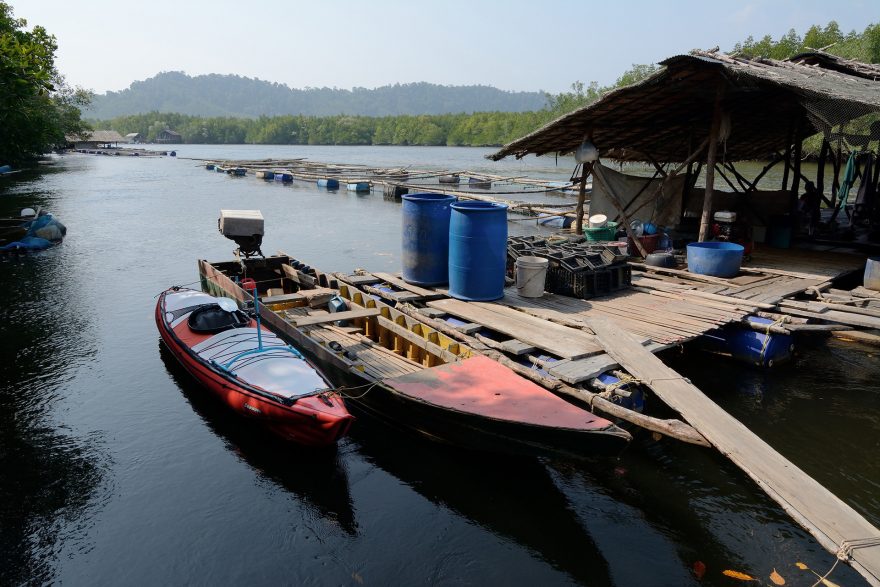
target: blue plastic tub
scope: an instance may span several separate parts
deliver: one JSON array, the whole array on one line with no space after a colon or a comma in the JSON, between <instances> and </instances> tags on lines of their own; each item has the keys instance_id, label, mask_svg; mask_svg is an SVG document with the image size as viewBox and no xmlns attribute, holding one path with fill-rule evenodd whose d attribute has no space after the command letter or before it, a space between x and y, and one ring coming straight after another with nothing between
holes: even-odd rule
<instances>
[{"instance_id":1,"label":"blue plastic tub","mask_svg":"<svg viewBox=\"0 0 880 587\"><path fill-rule=\"evenodd\" d=\"M448 283L449 230L451 206L456 200L454 196L432 193L417 193L402 196L403 219L402 226L402 275L404 280L413 284L429 286Z\"/></svg>"},{"instance_id":2,"label":"blue plastic tub","mask_svg":"<svg viewBox=\"0 0 880 587\"><path fill-rule=\"evenodd\" d=\"M507 248L507 205L490 202L474 201L462 201L451 205L449 236L449 294L454 298L471 301L490 301L503 297L504 290Z\"/></svg>"},{"instance_id":3,"label":"blue plastic tub","mask_svg":"<svg viewBox=\"0 0 880 587\"><path fill-rule=\"evenodd\" d=\"M706 242L691 243L687 245L687 253L688 271L699 274L725 278L735 276L739 272L745 247L735 243L714 241Z\"/></svg>"}]
</instances>

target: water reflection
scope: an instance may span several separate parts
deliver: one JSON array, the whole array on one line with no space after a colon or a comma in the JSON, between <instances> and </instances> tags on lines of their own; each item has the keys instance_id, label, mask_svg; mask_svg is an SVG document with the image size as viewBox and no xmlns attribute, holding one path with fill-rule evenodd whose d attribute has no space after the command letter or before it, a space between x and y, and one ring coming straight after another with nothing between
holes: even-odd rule
<instances>
[{"instance_id":1,"label":"water reflection","mask_svg":"<svg viewBox=\"0 0 880 587\"><path fill-rule=\"evenodd\" d=\"M579 583L593 585L611 585L607 563L596 547L591 536L579 522L565 496L559 491L542 463L535 459L510 457L468 451L425 440L410 433L395 431L375 421L361 422L353 430L353 439L359 444L359 453L371 463L396 478L433 503L447 508L498 536L513 541Z\"/></svg>"},{"instance_id":2,"label":"water reflection","mask_svg":"<svg viewBox=\"0 0 880 587\"><path fill-rule=\"evenodd\" d=\"M346 533L352 536L358 534L346 468L335 446L322 450L301 447L278 438L262 427L232 412L208 393L179 363L160 340L159 352L166 370L181 390L194 410L214 433L225 441L227 447L261 476L293 493L321 519L335 523Z\"/></svg>"},{"instance_id":3,"label":"water reflection","mask_svg":"<svg viewBox=\"0 0 880 587\"><path fill-rule=\"evenodd\" d=\"M81 539L98 488L103 482L108 460L100 433L78 434L58 424L56 411L79 367L93 356L94 348L88 333L92 327L90 320L79 312L69 284L56 269L64 264L63 255L56 249L35 255L0 259L0 296L4 309L0 327L0 408L0 572L0 584L44 583L53 581L61 542L75 543Z\"/></svg>"}]
</instances>

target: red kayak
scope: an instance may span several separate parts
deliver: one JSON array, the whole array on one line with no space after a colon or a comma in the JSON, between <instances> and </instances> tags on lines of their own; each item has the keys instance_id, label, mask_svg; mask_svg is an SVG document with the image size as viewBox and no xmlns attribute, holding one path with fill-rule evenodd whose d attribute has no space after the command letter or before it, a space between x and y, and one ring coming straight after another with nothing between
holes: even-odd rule
<instances>
[{"instance_id":1,"label":"red kayak","mask_svg":"<svg viewBox=\"0 0 880 587\"><path fill-rule=\"evenodd\" d=\"M211 296L202 292L183 288L171 288L160 295L156 308L156 322L164 342L179 361L199 382L238 412L252 419L258 420L283 437L303 445L312 446L332 445L347 432L353 419L339 396L318 369L297 351L239 309L234 300Z\"/></svg>"}]
</instances>

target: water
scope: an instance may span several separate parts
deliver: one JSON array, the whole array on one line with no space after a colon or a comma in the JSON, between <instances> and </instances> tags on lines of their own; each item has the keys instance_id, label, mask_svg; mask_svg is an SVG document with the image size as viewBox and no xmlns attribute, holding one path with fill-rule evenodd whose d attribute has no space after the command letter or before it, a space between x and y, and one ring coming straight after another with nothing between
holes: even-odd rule
<instances>
[{"instance_id":1,"label":"water","mask_svg":"<svg viewBox=\"0 0 880 587\"><path fill-rule=\"evenodd\" d=\"M377 194L329 193L300 182L287 186L207 172L188 160L71 155L36 173L22 173L0 184L0 214L36 204L53 211L70 229L63 245L27 258L0 259L0 295L4 301L0 343L0 583L133 584L360 584L696 585L692 569L697 561L707 566L703 584L727 584L720 571L728 568L750 573L765 582L774 567L793 585L811 585L812 576L792 566L797 560L824 574L835 561L736 468L711 451L641 437L621 458L587 463L496 457L438 446L363 418L335 451L313 453L290 447L249 426L205 396L161 346L152 315L156 294L170 285L196 282L196 259L228 260L234 245L220 236L215 225L220 208L261 208L266 218L265 252L282 249L326 270L399 270L400 207ZM880 388L880 367L873 350L837 341L803 347L794 364L768 372L697 355L677 357L676 365L725 408L873 522L880 525ZM567 179L572 165L551 158L491 164L484 149L183 146L179 155L246 158L307 156L312 160L479 170ZM843 585L864 584L851 569L840 566L830 578ZM513 233L535 230L519 221L510 225Z\"/></svg>"}]
</instances>

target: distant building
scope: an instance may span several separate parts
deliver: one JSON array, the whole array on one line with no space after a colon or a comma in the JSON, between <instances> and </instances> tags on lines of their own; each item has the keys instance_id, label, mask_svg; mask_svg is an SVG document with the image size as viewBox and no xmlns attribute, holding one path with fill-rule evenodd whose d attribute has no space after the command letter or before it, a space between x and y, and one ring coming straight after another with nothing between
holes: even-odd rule
<instances>
[{"instance_id":1,"label":"distant building","mask_svg":"<svg viewBox=\"0 0 880 587\"><path fill-rule=\"evenodd\" d=\"M169 129L165 129L158 134L155 141L156 143L173 144L182 143L182 136L178 133Z\"/></svg>"},{"instance_id":2,"label":"distant building","mask_svg":"<svg viewBox=\"0 0 880 587\"><path fill-rule=\"evenodd\" d=\"M79 135L70 135L65 138L71 146L76 149L116 148L120 142L126 142L126 139L116 131L112 130L97 130Z\"/></svg>"},{"instance_id":3,"label":"distant building","mask_svg":"<svg viewBox=\"0 0 880 587\"><path fill-rule=\"evenodd\" d=\"M143 142L143 136L139 133L129 133L125 135L125 140L129 143L139 143Z\"/></svg>"}]
</instances>

